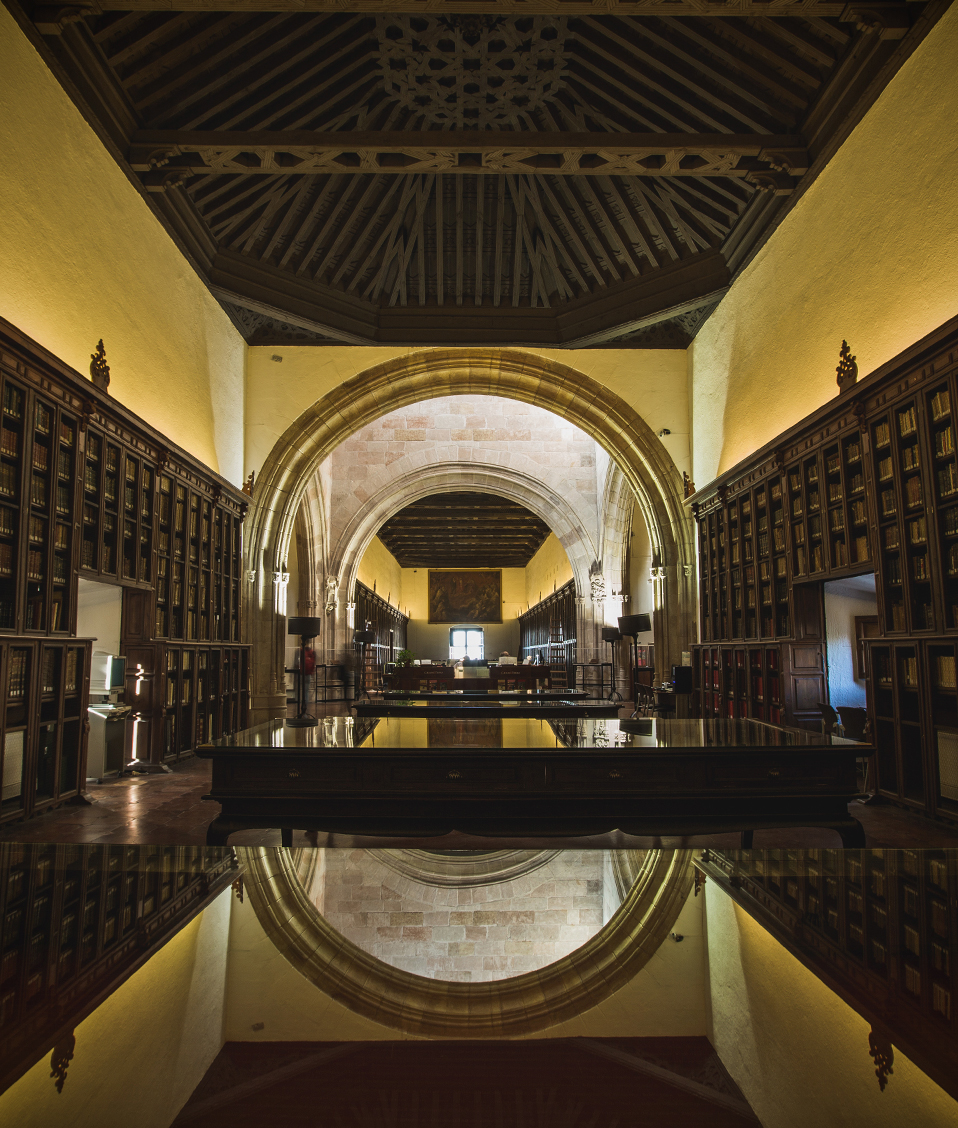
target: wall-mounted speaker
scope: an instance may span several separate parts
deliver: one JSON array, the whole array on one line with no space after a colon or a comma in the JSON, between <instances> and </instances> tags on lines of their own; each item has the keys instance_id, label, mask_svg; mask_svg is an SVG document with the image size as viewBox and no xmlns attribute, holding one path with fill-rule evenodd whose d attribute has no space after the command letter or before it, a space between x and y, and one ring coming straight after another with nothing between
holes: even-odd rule
<instances>
[{"instance_id":1,"label":"wall-mounted speaker","mask_svg":"<svg viewBox=\"0 0 958 1128\"><path fill-rule=\"evenodd\" d=\"M648 633L652 631L651 615L646 613L620 617L618 620L619 629L622 635L633 636L643 633Z\"/></svg>"},{"instance_id":2,"label":"wall-mounted speaker","mask_svg":"<svg viewBox=\"0 0 958 1128\"><path fill-rule=\"evenodd\" d=\"M319 617L290 617L287 621L287 630L288 634L309 638L313 638L320 634L322 626L322 619Z\"/></svg>"}]
</instances>

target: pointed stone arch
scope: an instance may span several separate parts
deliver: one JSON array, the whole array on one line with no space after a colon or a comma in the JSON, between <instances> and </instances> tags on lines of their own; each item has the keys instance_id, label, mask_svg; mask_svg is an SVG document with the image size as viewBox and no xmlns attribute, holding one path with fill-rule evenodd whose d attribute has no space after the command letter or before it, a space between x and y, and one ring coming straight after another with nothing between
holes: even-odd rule
<instances>
[{"instance_id":1,"label":"pointed stone arch","mask_svg":"<svg viewBox=\"0 0 958 1128\"><path fill-rule=\"evenodd\" d=\"M655 638L659 668L667 668L692 641L694 618L694 539L691 519L684 505L681 476L663 445L638 413L610 389L573 368L539 356L515 350L474 349L434 350L415 353L374 366L343 382L301 414L277 441L261 469L247 523L246 542L250 634L254 647L253 680L253 721L285 712L282 666L285 624L282 617L287 556L299 504L318 466L340 443L368 423L398 408L442 396L465 394L500 396L538 405L577 425L601 445L621 470L643 514L660 568L656 602Z\"/></svg>"}]
</instances>

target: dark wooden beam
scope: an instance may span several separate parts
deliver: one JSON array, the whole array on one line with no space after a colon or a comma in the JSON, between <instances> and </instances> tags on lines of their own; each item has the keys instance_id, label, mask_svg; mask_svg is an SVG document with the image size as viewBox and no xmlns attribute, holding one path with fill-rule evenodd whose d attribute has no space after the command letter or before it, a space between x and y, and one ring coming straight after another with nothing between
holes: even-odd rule
<instances>
[{"instance_id":1,"label":"dark wooden beam","mask_svg":"<svg viewBox=\"0 0 958 1128\"><path fill-rule=\"evenodd\" d=\"M590 347L719 300L729 286L729 273L722 254L711 250L548 308L524 306L426 305L408 308L380 305L231 252L217 254L207 275L211 291L221 300L259 312L342 343L402 345Z\"/></svg>"},{"instance_id":2,"label":"dark wooden beam","mask_svg":"<svg viewBox=\"0 0 958 1128\"><path fill-rule=\"evenodd\" d=\"M139 131L133 134L128 152L129 165L143 176L147 190L160 191L193 175L214 173L247 176L344 173L405 175L424 171L464 175L516 173L573 176L737 177L758 183L755 177L772 173L801 176L809 165L804 143L800 136L762 134L602 133L487 131L310 132L306 131Z\"/></svg>"},{"instance_id":3,"label":"dark wooden beam","mask_svg":"<svg viewBox=\"0 0 958 1128\"><path fill-rule=\"evenodd\" d=\"M250 0L96 0L80 0L81 15L70 17L58 6L36 9L34 19L50 34L57 34L71 20L102 11L250 11ZM709 17L841 18L848 8L874 9L907 7L902 3L847 4L842 0L779 0L773 5L765 0L712 0L705 11ZM487 13L556 14L555 0L491 0L479 6L469 0L416 0L415 4L392 0L350 0L349 11L391 14L399 12ZM702 17L704 5L700 0L562 0L561 13L568 15L605 15ZM342 0L258 0L254 10L308 12L319 11L342 12Z\"/></svg>"}]
</instances>

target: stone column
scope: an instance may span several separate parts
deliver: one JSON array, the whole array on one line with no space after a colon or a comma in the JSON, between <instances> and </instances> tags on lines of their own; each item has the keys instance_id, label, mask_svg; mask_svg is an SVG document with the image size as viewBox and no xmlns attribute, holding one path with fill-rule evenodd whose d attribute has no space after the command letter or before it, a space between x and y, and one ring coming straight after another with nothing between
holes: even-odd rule
<instances>
[{"instance_id":1,"label":"stone column","mask_svg":"<svg viewBox=\"0 0 958 1128\"><path fill-rule=\"evenodd\" d=\"M248 572L250 637L252 652L250 725L254 725L286 715L285 665L286 649L286 588L289 578L288 572L257 569Z\"/></svg>"}]
</instances>

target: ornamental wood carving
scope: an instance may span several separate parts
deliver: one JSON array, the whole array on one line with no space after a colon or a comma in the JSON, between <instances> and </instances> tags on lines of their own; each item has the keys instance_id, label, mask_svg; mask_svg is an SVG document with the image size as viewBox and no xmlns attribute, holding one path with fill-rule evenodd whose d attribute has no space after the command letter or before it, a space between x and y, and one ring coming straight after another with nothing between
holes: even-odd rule
<instances>
[{"instance_id":1,"label":"ornamental wood carving","mask_svg":"<svg viewBox=\"0 0 958 1128\"><path fill-rule=\"evenodd\" d=\"M840 362L836 369L838 386L840 394L849 390L856 383L858 376L858 367L855 356L851 355L847 341L843 340L840 352Z\"/></svg>"},{"instance_id":2,"label":"ornamental wood carving","mask_svg":"<svg viewBox=\"0 0 958 1128\"><path fill-rule=\"evenodd\" d=\"M110 383L110 366L106 363L104 341L100 339L97 345L95 353L91 354L90 374L93 384L102 391L107 391Z\"/></svg>"}]
</instances>

